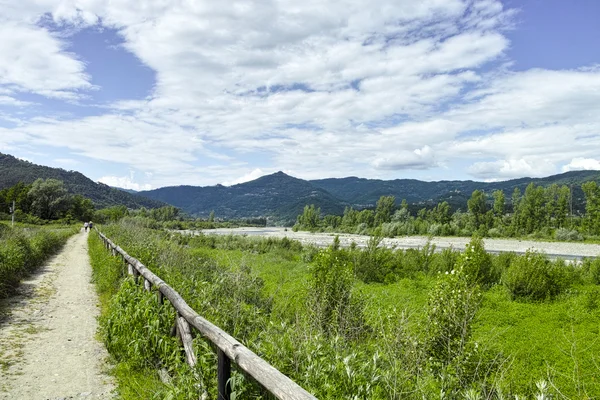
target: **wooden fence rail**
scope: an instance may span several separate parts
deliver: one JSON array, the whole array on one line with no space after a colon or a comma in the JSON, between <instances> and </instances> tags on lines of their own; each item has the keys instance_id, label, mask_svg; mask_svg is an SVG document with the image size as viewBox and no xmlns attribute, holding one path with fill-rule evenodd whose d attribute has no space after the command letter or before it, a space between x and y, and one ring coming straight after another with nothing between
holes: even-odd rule
<instances>
[{"instance_id":1,"label":"wooden fence rail","mask_svg":"<svg viewBox=\"0 0 600 400\"><path fill-rule=\"evenodd\" d=\"M202 317L190 307L178 293L139 261L131 256L96 229L106 248L111 251L113 256L120 256L127 265L129 274L133 275L137 284L142 277L145 290L150 291L153 285L156 289L159 302L163 302L166 297L177 312L175 324L176 331L182 342L188 364L193 367L196 363L196 358L192 345L192 338L190 326L199 331L201 335L217 347L218 366L217 370L218 382L218 400L230 400L230 386L228 382L231 375L231 365L232 361L243 371L261 385L270 393L278 399L283 400L316 400L316 397L312 395L243 345L229 334Z\"/></svg>"}]
</instances>

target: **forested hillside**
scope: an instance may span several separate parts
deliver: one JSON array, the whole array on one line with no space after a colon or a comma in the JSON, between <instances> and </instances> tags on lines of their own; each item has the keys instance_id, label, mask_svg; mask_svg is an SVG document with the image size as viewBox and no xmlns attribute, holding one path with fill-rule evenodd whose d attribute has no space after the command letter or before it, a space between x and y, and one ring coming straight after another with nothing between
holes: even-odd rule
<instances>
[{"instance_id":1,"label":"forested hillside","mask_svg":"<svg viewBox=\"0 0 600 400\"><path fill-rule=\"evenodd\" d=\"M324 190L313 186L310 182L292 177L280 172L262 177L253 181L228 187L220 185L207 187L181 186L167 187L149 191L139 192L140 195L168 203L181 208L189 214L200 216L207 216L213 211L218 218L238 218L264 216L274 216L280 220L295 221L296 216L302 211L306 203L315 204L327 213L342 213L347 204Z\"/></svg>"},{"instance_id":2,"label":"forested hillside","mask_svg":"<svg viewBox=\"0 0 600 400\"><path fill-rule=\"evenodd\" d=\"M546 187L553 184L573 186L573 204L575 209L580 211L584 210L584 196L580 187L582 183L593 180L600 183L600 171L572 171L561 174L542 178L522 178L498 182L454 181L446 181L428 182L410 179L398 179L389 181L373 179L365 179L356 177L323 179L309 181L313 185L330 193L334 196L356 207L374 206L381 196L393 196L399 201L405 198L408 203L419 204L429 203L434 206L441 201L447 201L454 209L459 208L466 209L466 203L474 190L481 190L490 194L496 190L501 190L507 193L512 193L516 187L523 193L530 183Z\"/></svg>"},{"instance_id":3,"label":"forested hillside","mask_svg":"<svg viewBox=\"0 0 600 400\"><path fill-rule=\"evenodd\" d=\"M118 205L124 205L129 208L138 208L142 207L153 208L164 206L165 204L154 200L110 187L104 184L95 182L78 172L38 165L26 161L20 160L10 155L0 153L0 190L12 187L20 182L29 185L39 178L46 179L56 179L64 182L65 188L72 194L78 194L91 199L97 208L101 208Z\"/></svg>"},{"instance_id":4,"label":"forested hillside","mask_svg":"<svg viewBox=\"0 0 600 400\"><path fill-rule=\"evenodd\" d=\"M218 218L237 218L261 216L272 216L281 221L292 220L302 211L305 205L313 204L324 214L332 214L341 215L346 206L351 206L356 209L373 208L381 196L394 196L398 205L405 198L411 211L416 212L423 207L433 208L440 202L447 202L451 210L467 210L467 201L475 190L483 191L491 203L493 191L502 190L509 196L517 188L523 193L531 182L546 188L554 184L561 186L573 186L573 207L575 212L585 212L585 197L581 189L581 184L590 181L600 182L600 171L574 171L544 178L524 178L500 182L450 181L429 182L407 179L401 179L389 181L351 177L308 181L292 177L280 172L248 182L228 187L220 185L207 187L183 186L166 187L150 191L140 192L140 195L171 204L192 215L208 216L212 210Z\"/></svg>"}]
</instances>

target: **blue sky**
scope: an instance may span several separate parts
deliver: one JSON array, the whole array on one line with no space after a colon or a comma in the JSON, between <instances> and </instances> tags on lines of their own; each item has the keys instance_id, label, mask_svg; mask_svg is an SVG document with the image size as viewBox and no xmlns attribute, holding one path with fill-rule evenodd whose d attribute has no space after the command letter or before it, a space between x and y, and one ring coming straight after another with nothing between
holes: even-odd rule
<instances>
[{"instance_id":1,"label":"blue sky","mask_svg":"<svg viewBox=\"0 0 600 400\"><path fill-rule=\"evenodd\" d=\"M420 0L355 0L321 1L263 0L182 2L178 0L145 1L49 0L43 2L0 0L0 151L37 163L81 171L92 179L125 188L144 189L180 184L205 185L238 183L280 170L301 178L345 177L500 180L526 176L545 176L570 170L600 169L600 23L600 2L593 0Z\"/></svg>"}]
</instances>

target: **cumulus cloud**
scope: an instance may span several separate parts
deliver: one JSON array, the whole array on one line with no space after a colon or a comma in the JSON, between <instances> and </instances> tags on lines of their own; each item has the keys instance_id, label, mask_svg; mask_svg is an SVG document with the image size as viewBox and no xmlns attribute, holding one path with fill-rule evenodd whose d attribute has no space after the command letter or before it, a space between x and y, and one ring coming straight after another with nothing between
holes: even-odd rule
<instances>
[{"instance_id":1,"label":"cumulus cloud","mask_svg":"<svg viewBox=\"0 0 600 400\"><path fill-rule=\"evenodd\" d=\"M576 170L600 170L600 160L592 158L583 158L579 157L577 158L573 158L570 163L562 167L562 171L565 172Z\"/></svg>"},{"instance_id":2,"label":"cumulus cloud","mask_svg":"<svg viewBox=\"0 0 600 400\"><path fill-rule=\"evenodd\" d=\"M57 37L53 35L47 30L38 26L15 21L4 21L0 18L0 70L0 87L4 85L14 90L37 93L44 96L71 99L79 97L78 90L91 89L90 77L86 74L84 64L73 55L65 51L65 44Z\"/></svg>"},{"instance_id":3,"label":"cumulus cloud","mask_svg":"<svg viewBox=\"0 0 600 400\"><path fill-rule=\"evenodd\" d=\"M145 173L154 187L169 184L233 184L254 178L267 169L246 163L249 155L278 170L294 170L299 177L312 178L348 175L398 177L398 171L433 169L461 162L472 165L466 172L483 180L552 173L578 158L592 159L594 150L600 148L600 121L596 111L600 98L600 72L596 67L557 71L538 69L516 72L493 65L507 61L505 53L510 44L504 33L514 13L496 0L343 0L338 2L275 0L224 3L216 0L197 2L117 0L105 3L92 0L31 2L0 0L0 103L16 102L14 92L31 92L58 99L73 100L94 89L81 59L69 52L65 38L39 24L47 17L64 30L96 26L117 29L124 41L122 46L157 73L154 89L149 99L120 101L105 107L102 115L78 118L58 118L50 114L29 120L21 116L12 129L0 128L0 146L14 146L20 143L67 148L77 155L120 164ZM118 186L138 184L130 178L103 176Z\"/></svg>"},{"instance_id":4,"label":"cumulus cloud","mask_svg":"<svg viewBox=\"0 0 600 400\"><path fill-rule=\"evenodd\" d=\"M262 176L266 175L266 174L261 168L257 168L240 177L230 181L226 181L222 183L222 184L226 186L230 186L254 180Z\"/></svg>"},{"instance_id":5,"label":"cumulus cloud","mask_svg":"<svg viewBox=\"0 0 600 400\"><path fill-rule=\"evenodd\" d=\"M115 176L103 176L97 181L113 187L138 191L147 190L151 190L153 187L149 184L143 184L137 183L132 180L131 176L125 176L121 177Z\"/></svg>"},{"instance_id":6,"label":"cumulus cloud","mask_svg":"<svg viewBox=\"0 0 600 400\"><path fill-rule=\"evenodd\" d=\"M420 149L416 149L412 152L404 151L389 158L380 158L375 160L373 164L376 169L389 170L418 169L417 170L429 169L436 165L432 151L429 146L425 146Z\"/></svg>"},{"instance_id":7,"label":"cumulus cloud","mask_svg":"<svg viewBox=\"0 0 600 400\"><path fill-rule=\"evenodd\" d=\"M507 160L502 160L487 162L477 162L470 166L468 170L471 175L478 178L490 181L502 179L508 179L522 177L537 177L546 176L556 172L555 167L553 163L543 159L511 159Z\"/></svg>"}]
</instances>

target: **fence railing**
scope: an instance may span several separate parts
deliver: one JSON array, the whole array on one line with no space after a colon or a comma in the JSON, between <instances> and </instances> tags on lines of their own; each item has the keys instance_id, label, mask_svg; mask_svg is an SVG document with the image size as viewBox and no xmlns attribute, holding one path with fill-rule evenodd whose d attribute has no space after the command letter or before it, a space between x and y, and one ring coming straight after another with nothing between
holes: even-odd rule
<instances>
[{"instance_id":1,"label":"fence railing","mask_svg":"<svg viewBox=\"0 0 600 400\"><path fill-rule=\"evenodd\" d=\"M176 324L176 334L180 337L188 364L193 367L197 364L192 342L191 326L199 331L202 336L216 346L218 363L217 371L218 385L218 400L230 400L231 389L229 383L232 361L246 374L251 377L276 398L282 400L317 400L316 398L227 333L204 318L191 308L177 292L145 266L138 260L131 256L96 229L106 248L111 251L113 256L120 256L128 268L128 273L135 278L137 284L142 277L145 290L151 291L153 286L157 291L157 298L162 304L166 298L177 311Z\"/></svg>"}]
</instances>

